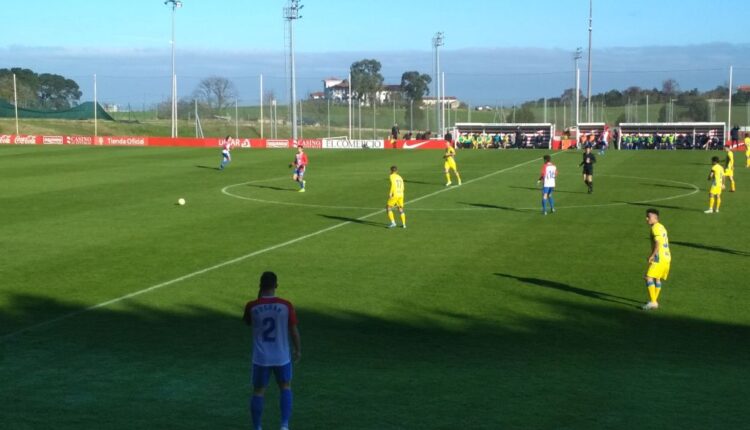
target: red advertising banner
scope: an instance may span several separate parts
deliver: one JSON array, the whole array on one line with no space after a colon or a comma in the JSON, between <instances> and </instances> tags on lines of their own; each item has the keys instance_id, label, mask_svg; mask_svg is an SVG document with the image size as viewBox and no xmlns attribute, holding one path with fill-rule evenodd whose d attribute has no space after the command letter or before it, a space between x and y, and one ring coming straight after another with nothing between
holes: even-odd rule
<instances>
[{"instance_id":1,"label":"red advertising banner","mask_svg":"<svg viewBox=\"0 0 750 430\"><path fill-rule=\"evenodd\" d=\"M0 144L27 145L81 145L104 146L135 146L217 148L223 144L223 138L181 138L134 136L61 136L13 135L0 135ZM404 149L408 150L419 149L444 149L446 140L359 140L337 139L298 139L296 144L311 149ZM296 146L291 139L273 139L239 138L233 139L234 149L251 148L255 149L270 148L288 149Z\"/></svg>"},{"instance_id":2,"label":"red advertising banner","mask_svg":"<svg viewBox=\"0 0 750 430\"><path fill-rule=\"evenodd\" d=\"M444 140L397 140L395 143L395 148L400 149L412 150L415 149L445 149L446 141ZM390 141L386 141L385 148L394 148L394 144Z\"/></svg>"}]
</instances>

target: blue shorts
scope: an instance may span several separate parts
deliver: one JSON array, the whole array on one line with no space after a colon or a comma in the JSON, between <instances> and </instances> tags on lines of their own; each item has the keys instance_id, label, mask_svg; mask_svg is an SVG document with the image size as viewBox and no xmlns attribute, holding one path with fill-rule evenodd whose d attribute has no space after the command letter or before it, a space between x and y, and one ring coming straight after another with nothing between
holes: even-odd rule
<instances>
[{"instance_id":1,"label":"blue shorts","mask_svg":"<svg viewBox=\"0 0 750 430\"><path fill-rule=\"evenodd\" d=\"M297 177L302 177L304 176L305 170L304 168L300 169L299 168L295 170L295 175L299 176Z\"/></svg>"},{"instance_id":2,"label":"blue shorts","mask_svg":"<svg viewBox=\"0 0 750 430\"><path fill-rule=\"evenodd\" d=\"M253 364L252 381L254 387L267 387L269 383L271 373L274 373L277 382L278 384L291 382L292 378L292 363L290 362L282 366L262 366Z\"/></svg>"},{"instance_id":3,"label":"blue shorts","mask_svg":"<svg viewBox=\"0 0 750 430\"><path fill-rule=\"evenodd\" d=\"M542 189L542 193L545 194L549 195L554 191L554 187L543 187Z\"/></svg>"}]
</instances>

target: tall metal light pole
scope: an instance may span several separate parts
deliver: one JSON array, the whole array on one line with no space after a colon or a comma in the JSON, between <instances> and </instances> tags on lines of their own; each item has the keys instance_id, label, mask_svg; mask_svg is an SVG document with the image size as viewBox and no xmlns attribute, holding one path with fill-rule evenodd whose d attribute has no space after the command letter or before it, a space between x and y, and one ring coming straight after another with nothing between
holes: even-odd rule
<instances>
[{"instance_id":1,"label":"tall metal light pole","mask_svg":"<svg viewBox=\"0 0 750 430\"><path fill-rule=\"evenodd\" d=\"M294 43L294 21L303 17L298 13L304 6L300 4L300 0L289 0L288 6L284 8L284 18L288 21L289 31L289 47L291 75L290 82L290 90L291 98L290 103L292 126L292 135L293 143L296 143L298 137L297 132L297 125L296 88L296 75L295 66Z\"/></svg>"},{"instance_id":2,"label":"tall metal light pole","mask_svg":"<svg viewBox=\"0 0 750 430\"><path fill-rule=\"evenodd\" d=\"M171 33L171 61L172 65L171 94L171 137L173 138L177 137L177 125L176 121L177 115L177 105L176 94L177 90L175 60L175 23L176 9L181 8L182 6L182 2L178 0L164 0L165 5L171 5L172 10L171 19L172 28Z\"/></svg>"},{"instance_id":3,"label":"tall metal light pole","mask_svg":"<svg viewBox=\"0 0 750 430\"><path fill-rule=\"evenodd\" d=\"M441 110L440 105L442 101L441 98L441 84L440 65L439 48L444 45L444 34L441 32L437 32L434 36L432 40L434 51L435 86L436 106L436 131L439 136L442 136Z\"/></svg>"},{"instance_id":4,"label":"tall metal light pole","mask_svg":"<svg viewBox=\"0 0 750 430\"><path fill-rule=\"evenodd\" d=\"M574 53L573 60L574 58L574 84L573 88L575 89L576 93L571 100L571 114L576 114L575 121L571 121L577 126L578 122L577 111L578 113L578 107L573 105L574 103L578 103L579 92L578 85L578 73L579 67L578 62L582 57L582 48L578 47Z\"/></svg>"},{"instance_id":5,"label":"tall metal light pole","mask_svg":"<svg viewBox=\"0 0 750 430\"><path fill-rule=\"evenodd\" d=\"M593 115L591 102L592 92L591 94L592 88L592 36L593 0L590 0L589 22L589 26L588 31L589 31L588 54L588 68L587 91L587 122L593 122L592 113Z\"/></svg>"}]
</instances>

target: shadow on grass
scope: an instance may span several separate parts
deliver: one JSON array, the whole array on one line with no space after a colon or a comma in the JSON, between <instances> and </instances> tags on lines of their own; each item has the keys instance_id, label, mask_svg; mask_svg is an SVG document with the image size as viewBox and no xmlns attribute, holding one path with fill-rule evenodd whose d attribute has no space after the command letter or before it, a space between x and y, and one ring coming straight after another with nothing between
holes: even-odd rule
<instances>
[{"instance_id":1,"label":"shadow on grass","mask_svg":"<svg viewBox=\"0 0 750 430\"><path fill-rule=\"evenodd\" d=\"M497 205L491 204L482 203L478 203L458 202L460 204L475 207L486 209L493 209L509 211L520 212L527 212L524 210L516 208Z\"/></svg>"},{"instance_id":2,"label":"shadow on grass","mask_svg":"<svg viewBox=\"0 0 750 430\"><path fill-rule=\"evenodd\" d=\"M499 273L495 273L496 276L512 279L525 284L534 285L545 288L553 289L586 297L619 304L631 307L640 308L642 302L629 298L603 293L598 291L590 290L561 283L555 281L536 278L523 277L507 274Z\"/></svg>"},{"instance_id":3,"label":"shadow on grass","mask_svg":"<svg viewBox=\"0 0 750 430\"><path fill-rule=\"evenodd\" d=\"M349 217L336 215L319 214L319 216L329 219L338 221L355 223L356 224L370 226L374 227L383 228L387 227L387 223L382 223Z\"/></svg>"},{"instance_id":4,"label":"shadow on grass","mask_svg":"<svg viewBox=\"0 0 750 430\"><path fill-rule=\"evenodd\" d=\"M708 245L697 243L688 242L680 241L670 241L670 245L674 245L686 247L703 250L722 253L726 254L742 256L750 256L750 252L746 251L739 250L735 250L715 245Z\"/></svg>"},{"instance_id":5,"label":"shadow on grass","mask_svg":"<svg viewBox=\"0 0 750 430\"><path fill-rule=\"evenodd\" d=\"M430 182L411 180L406 180L405 178L404 183L409 184L414 184L433 185L445 185L442 183L434 182Z\"/></svg>"},{"instance_id":6,"label":"shadow on grass","mask_svg":"<svg viewBox=\"0 0 750 430\"><path fill-rule=\"evenodd\" d=\"M561 190L556 188L553 192L555 193L576 194L587 194L587 193L583 191L579 191ZM537 187L531 187L515 186L511 186L508 188L520 189L537 191L541 193L541 188Z\"/></svg>"},{"instance_id":7,"label":"shadow on grass","mask_svg":"<svg viewBox=\"0 0 750 430\"><path fill-rule=\"evenodd\" d=\"M294 189L276 186L267 185L259 184L247 184L248 187L252 187L261 189L265 189L279 191L296 192L300 189L298 188Z\"/></svg>"},{"instance_id":8,"label":"shadow on grass","mask_svg":"<svg viewBox=\"0 0 750 430\"><path fill-rule=\"evenodd\" d=\"M647 203L635 202L621 201L617 201L617 203L623 203L632 206L637 206L649 208L670 209L685 211L690 212L702 212L702 209L694 208L690 208L681 206L669 205L657 203Z\"/></svg>"},{"instance_id":9,"label":"shadow on grass","mask_svg":"<svg viewBox=\"0 0 750 430\"><path fill-rule=\"evenodd\" d=\"M194 167L203 169L218 170L216 171L221 170L220 168L216 167L207 166L203 165L197 165Z\"/></svg>"},{"instance_id":10,"label":"shadow on grass","mask_svg":"<svg viewBox=\"0 0 750 430\"><path fill-rule=\"evenodd\" d=\"M676 185L657 183L651 183L647 182L645 183L641 183L641 185L646 185L654 187L663 188L677 189L686 190L694 190L694 188L692 187L681 185Z\"/></svg>"},{"instance_id":11,"label":"shadow on grass","mask_svg":"<svg viewBox=\"0 0 750 430\"><path fill-rule=\"evenodd\" d=\"M438 292L455 296L443 302L411 296L418 305L403 297L378 296L379 308L356 311L344 310L353 293L330 291L330 307L323 309L302 299L296 300L304 353L294 372L295 408L291 424L304 428L342 429L563 428L582 430L639 428L684 429L714 428L719 416L722 428L746 428L750 384L746 384L750 326L669 313L668 306L653 314L601 303L617 297L547 280L498 274L487 284L510 286L478 303L462 300L462 289L443 288ZM249 425L247 407L252 330L241 321L243 305L257 293L249 286L246 298L226 290L209 291L214 298L211 307L200 303L200 294L191 298L189 304L172 303L165 294L158 304L142 305L143 298L85 311L85 305L27 294L5 295L0 320L0 411L5 428L44 428L67 429L96 428L175 428L196 429L243 428ZM573 293L559 300L533 295L533 288L516 297L517 282ZM277 389L269 388L264 426L278 429ZM4 336L21 328L73 313L78 315L11 337ZM345 290L354 280L342 276L330 280ZM393 282L385 265L383 282ZM355 308L366 309L357 297Z\"/></svg>"}]
</instances>

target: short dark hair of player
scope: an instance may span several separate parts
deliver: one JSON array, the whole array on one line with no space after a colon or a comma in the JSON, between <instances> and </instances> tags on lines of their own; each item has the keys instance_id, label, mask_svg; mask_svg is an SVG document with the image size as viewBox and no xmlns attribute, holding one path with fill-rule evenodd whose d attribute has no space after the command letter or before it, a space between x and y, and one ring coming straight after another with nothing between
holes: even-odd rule
<instances>
[{"instance_id":1,"label":"short dark hair of player","mask_svg":"<svg viewBox=\"0 0 750 430\"><path fill-rule=\"evenodd\" d=\"M549 155L545 155L544 154L543 159L546 162L550 162L551 160L551 156Z\"/></svg>"},{"instance_id":2,"label":"short dark hair of player","mask_svg":"<svg viewBox=\"0 0 750 430\"><path fill-rule=\"evenodd\" d=\"M231 139L231 135L227 135L225 138L225 140L227 140Z\"/></svg>"},{"instance_id":3,"label":"short dark hair of player","mask_svg":"<svg viewBox=\"0 0 750 430\"><path fill-rule=\"evenodd\" d=\"M397 171L398 170L397 166L394 165L390 167L390 171L393 173Z\"/></svg>"},{"instance_id":4,"label":"short dark hair of player","mask_svg":"<svg viewBox=\"0 0 750 430\"><path fill-rule=\"evenodd\" d=\"M720 161L718 156L713 156L711 160L713 164L714 163L715 165L715 163L719 163L719 161Z\"/></svg>"},{"instance_id":5,"label":"short dark hair of player","mask_svg":"<svg viewBox=\"0 0 750 430\"><path fill-rule=\"evenodd\" d=\"M275 273L270 271L266 271L261 275L260 280L260 290L269 290L277 287L277 277Z\"/></svg>"},{"instance_id":6,"label":"short dark hair of player","mask_svg":"<svg viewBox=\"0 0 750 430\"><path fill-rule=\"evenodd\" d=\"M659 216L659 212L657 209L653 208L650 208L646 210L646 214L647 216L653 214L657 216L657 217Z\"/></svg>"}]
</instances>

